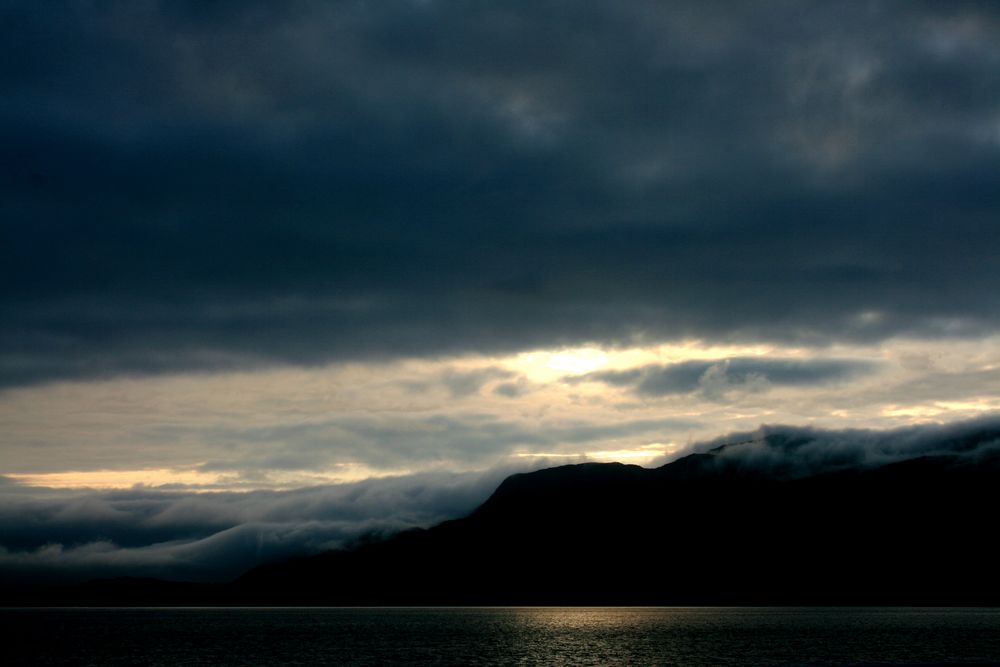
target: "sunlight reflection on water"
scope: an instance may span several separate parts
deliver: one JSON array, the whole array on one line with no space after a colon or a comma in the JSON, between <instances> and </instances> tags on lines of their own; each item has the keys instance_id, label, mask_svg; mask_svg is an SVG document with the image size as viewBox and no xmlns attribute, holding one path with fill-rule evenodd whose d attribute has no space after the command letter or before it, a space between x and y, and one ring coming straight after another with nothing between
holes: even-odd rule
<instances>
[{"instance_id":1,"label":"sunlight reflection on water","mask_svg":"<svg viewBox=\"0 0 1000 667\"><path fill-rule=\"evenodd\" d=\"M6 648L5 665L146 665L411 664L632 665L809 665L1000 664L1000 609L568 608L413 608L325 609L285 608L281 609L94 609L0 610L0 621L15 641Z\"/></svg>"}]
</instances>

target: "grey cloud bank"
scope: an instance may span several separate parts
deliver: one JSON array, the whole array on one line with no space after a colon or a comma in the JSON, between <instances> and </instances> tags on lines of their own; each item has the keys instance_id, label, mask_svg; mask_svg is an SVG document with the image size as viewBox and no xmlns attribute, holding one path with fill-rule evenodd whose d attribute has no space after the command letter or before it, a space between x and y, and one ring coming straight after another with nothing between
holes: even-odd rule
<instances>
[{"instance_id":1,"label":"grey cloud bank","mask_svg":"<svg viewBox=\"0 0 1000 667\"><path fill-rule=\"evenodd\" d=\"M602 371L571 379L573 381L598 381L614 386L628 386L638 395L658 396L699 392L709 398L720 397L730 390L739 389L762 390L771 385L790 386L810 386L848 379L854 376L872 372L878 367L874 362L862 360L838 359L738 358L716 360L694 360L665 365L653 365L622 371Z\"/></svg>"},{"instance_id":2,"label":"grey cloud bank","mask_svg":"<svg viewBox=\"0 0 1000 667\"><path fill-rule=\"evenodd\" d=\"M277 492L219 493L196 493L180 490L144 489L110 492L81 491L70 495L52 490L1 487L0 532L0 583L14 584L43 580L77 580L88 577L130 575L209 581L226 580L263 561L347 545L359 539L427 525L466 514L484 500L507 474L532 469L524 463L479 473L427 473L348 484ZM545 466L542 459L533 466Z\"/></svg>"},{"instance_id":3,"label":"grey cloud bank","mask_svg":"<svg viewBox=\"0 0 1000 667\"><path fill-rule=\"evenodd\" d=\"M889 464L924 457L955 455L966 458L971 464L984 457L996 457L1000 450L1000 417L992 415L978 419L947 424L920 425L885 431L862 429L838 430L783 426L764 426L753 432L732 434L694 446L694 451L713 453L718 465L732 469L789 478Z\"/></svg>"},{"instance_id":4,"label":"grey cloud bank","mask_svg":"<svg viewBox=\"0 0 1000 667\"><path fill-rule=\"evenodd\" d=\"M0 8L0 139L5 147L0 190L0 384L10 386L62 378L477 351L491 353L584 342L619 343L687 337L820 343L910 335L973 335L996 330L998 314L1000 123L1000 8L990 2L762 3L547 2L481 3L432 2L171 3L5 2Z\"/></svg>"}]
</instances>

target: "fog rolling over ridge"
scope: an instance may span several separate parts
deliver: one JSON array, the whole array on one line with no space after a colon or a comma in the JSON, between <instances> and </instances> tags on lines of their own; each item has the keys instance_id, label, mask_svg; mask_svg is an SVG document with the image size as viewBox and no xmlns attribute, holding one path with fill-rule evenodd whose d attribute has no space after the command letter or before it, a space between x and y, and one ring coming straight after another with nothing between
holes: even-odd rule
<instances>
[{"instance_id":1,"label":"fog rolling over ridge","mask_svg":"<svg viewBox=\"0 0 1000 667\"><path fill-rule=\"evenodd\" d=\"M93 577L140 576L199 581L227 581L248 568L268 560L344 546L363 536L383 536L410 527L428 525L471 512L509 473L526 469L522 466L471 474L423 474L340 485L280 491L222 492L201 493L159 488L140 488L108 492L32 489L10 484L0 486L0 583L15 584L85 580Z\"/></svg>"},{"instance_id":2,"label":"fog rolling over ridge","mask_svg":"<svg viewBox=\"0 0 1000 667\"><path fill-rule=\"evenodd\" d=\"M357 554L325 557L321 570L295 567L317 581L304 586L325 592L331 603L501 601L496 591L483 591L483 600L450 598L460 578L485 576L483 568L499 568L528 578L510 589L533 601L588 601L570 595L566 576L582 576L602 558L627 573L630 561L669 580L686 568L726 567L753 577L753 566L771 572L772 557L798 563L792 571L815 559L827 566L882 568L890 556L903 573L907 561L925 563L928 540L933 552L955 550L943 563L973 544L982 546L991 533L987 519L996 506L996 493L979 482L996 479L1000 457L1000 417L941 425L923 425L888 431L836 430L771 426L698 444L672 462L656 469L596 464L557 467L526 475L503 467L481 474L420 475L282 492L198 493L153 489L67 495L7 485L2 490L0 571L6 585L127 576L223 582L266 562L380 541L396 532L472 515L459 533L452 523L431 531L408 532L375 548L373 564L421 578L406 562L422 563L441 575L439 596L393 581L401 597L395 600L367 560L360 565ZM335 584L344 575L387 597L366 599L362 588L341 599ZM662 602L669 589L653 587L644 598L632 584L620 602ZM879 553L877 534L897 536L890 553ZM805 592L812 581L834 575L803 570ZM613 586L591 591L605 602L615 601ZM547 584L530 572L549 572L553 598L545 597ZM683 590L682 601L699 601L696 590ZM535 598L521 585L530 580L539 587ZM368 575L355 577L347 573L360 566ZM565 546L557 551L551 536L558 536ZM940 543L946 525L951 546ZM724 596L702 599L725 603Z\"/></svg>"},{"instance_id":3,"label":"fog rolling over ridge","mask_svg":"<svg viewBox=\"0 0 1000 667\"><path fill-rule=\"evenodd\" d=\"M694 446L694 452L710 451L715 454L720 464L741 471L779 478L790 478L884 465L921 457L952 455L968 460L971 464L996 455L1000 450L1000 417L994 416L971 421L937 425L921 425L886 431L862 430L833 430L784 426L763 426L755 432L732 434Z\"/></svg>"},{"instance_id":4,"label":"fog rolling over ridge","mask_svg":"<svg viewBox=\"0 0 1000 667\"><path fill-rule=\"evenodd\" d=\"M1000 427L993 421L883 433L819 431L789 428L763 429L747 441L726 444L689 455L656 469L597 463L551 468L510 477L472 515L425 530L408 531L384 542L257 568L235 582L235 599L308 604L683 604L738 605L785 604L975 605L1000 603L1000 575L995 566L998 553L992 530L1000 485Z\"/></svg>"}]
</instances>

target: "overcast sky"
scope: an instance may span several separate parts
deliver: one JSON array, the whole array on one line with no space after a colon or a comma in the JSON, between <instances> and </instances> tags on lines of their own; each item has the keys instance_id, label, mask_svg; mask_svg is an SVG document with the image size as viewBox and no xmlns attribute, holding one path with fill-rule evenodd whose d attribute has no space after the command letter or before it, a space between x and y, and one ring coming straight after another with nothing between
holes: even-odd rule
<instances>
[{"instance_id":1,"label":"overcast sky","mask_svg":"<svg viewBox=\"0 0 1000 667\"><path fill-rule=\"evenodd\" d=\"M272 496L346 483L462 487L462 501L411 512L403 523L418 523L472 506L501 472L581 459L659 464L703 441L766 424L871 429L991 417L1000 407L1000 4L990 1L551 2L341 1L4 1L0 5L0 495L21 499L95 489L147 494L251 493L262 508ZM96 537L62 539L53 531L51 544L86 546ZM396 526L389 502L372 519ZM14 560L31 542L0 545Z\"/></svg>"}]
</instances>

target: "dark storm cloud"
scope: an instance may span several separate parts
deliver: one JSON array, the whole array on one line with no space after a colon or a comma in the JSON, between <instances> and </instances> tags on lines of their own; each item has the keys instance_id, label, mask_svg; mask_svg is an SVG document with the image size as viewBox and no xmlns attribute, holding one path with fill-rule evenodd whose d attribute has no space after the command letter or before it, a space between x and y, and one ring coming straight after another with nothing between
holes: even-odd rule
<instances>
[{"instance_id":1,"label":"dark storm cloud","mask_svg":"<svg viewBox=\"0 0 1000 667\"><path fill-rule=\"evenodd\" d=\"M651 365L635 369L597 372L573 379L573 381L598 381L614 386L628 386L639 395L656 396L699 392L710 394L736 388L762 389L770 385L789 386L811 386L848 378L875 370L876 364L867 361L844 359L811 359L738 357L720 360L693 360L666 365Z\"/></svg>"},{"instance_id":2,"label":"dark storm cloud","mask_svg":"<svg viewBox=\"0 0 1000 667\"><path fill-rule=\"evenodd\" d=\"M143 2L5 2L0 8L0 171L0 383L10 386L46 379L397 355L503 351L592 341L611 343L692 336L825 342L839 338L874 339L898 333L938 336L992 331L997 324L1000 166L1000 10L995 3L882 3L428 2L172 3Z\"/></svg>"}]
</instances>

